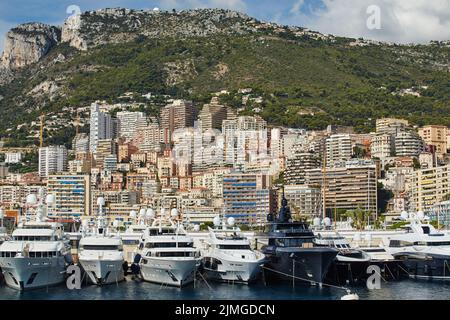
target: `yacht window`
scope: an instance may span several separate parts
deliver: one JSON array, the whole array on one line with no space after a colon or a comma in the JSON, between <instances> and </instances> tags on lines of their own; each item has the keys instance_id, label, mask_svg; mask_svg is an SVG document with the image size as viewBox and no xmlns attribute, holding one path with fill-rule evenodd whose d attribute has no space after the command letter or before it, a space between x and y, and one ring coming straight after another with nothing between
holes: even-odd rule
<instances>
[{"instance_id":1,"label":"yacht window","mask_svg":"<svg viewBox=\"0 0 450 320\"><path fill-rule=\"evenodd\" d=\"M389 247L397 248L411 246L414 244L406 241L398 240L392 240L391 239Z\"/></svg>"},{"instance_id":2,"label":"yacht window","mask_svg":"<svg viewBox=\"0 0 450 320\"><path fill-rule=\"evenodd\" d=\"M91 250L106 251L110 251L119 250L120 252L121 248L120 247L112 245L84 245L83 244L82 249L87 250Z\"/></svg>"},{"instance_id":3,"label":"yacht window","mask_svg":"<svg viewBox=\"0 0 450 320\"><path fill-rule=\"evenodd\" d=\"M424 234L430 234L430 227L428 226L422 226L422 227Z\"/></svg>"},{"instance_id":4,"label":"yacht window","mask_svg":"<svg viewBox=\"0 0 450 320\"><path fill-rule=\"evenodd\" d=\"M176 247L183 248L189 248L193 247L193 243L191 242L179 242L178 244L175 242L156 243L153 242L152 244L151 242L146 244L146 248L172 248Z\"/></svg>"},{"instance_id":5,"label":"yacht window","mask_svg":"<svg viewBox=\"0 0 450 320\"><path fill-rule=\"evenodd\" d=\"M155 254L157 255L155 256L162 257L192 257L194 256L193 254L195 253L191 252L159 252Z\"/></svg>"},{"instance_id":6,"label":"yacht window","mask_svg":"<svg viewBox=\"0 0 450 320\"><path fill-rule=\"evenodd\" d=\"M421 246L450 246L450 242L415 242L414 245Z\"/></svg>"},{"instance_id":7,"label":"yacht window","mask_svg":"<svg viewBox=\"0 0 450 320\"><path fill-rule=\"evenodd\" d=\"M218 245L219 250L220 249L229 250L250 250L250 246L248 245Z\"/></svg>"}]
</instances>

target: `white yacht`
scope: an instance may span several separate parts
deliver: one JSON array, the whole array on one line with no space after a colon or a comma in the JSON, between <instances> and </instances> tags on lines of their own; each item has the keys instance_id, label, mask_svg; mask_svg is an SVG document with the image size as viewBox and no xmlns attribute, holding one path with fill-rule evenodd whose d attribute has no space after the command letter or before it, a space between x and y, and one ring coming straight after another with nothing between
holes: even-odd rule
<instances>
[{"instance_id":1,"label":"white yacht","mask_svg":"<svg viewBox=\"0 0 450 320\"><path fill-rule=\"evenodd\" d=\"M110 234L105 222L105 218L102 212L102 207L104 204L104 199L99 197L98 202L99 208L99 215L97 219L96 227L93 233L88 233L84 230L84 236L80 239L78 258L79 262L93 284L101 285L115 283L119 282L124 280L124 269L123 271L124 258L121 238L117 235Z\"/></svg>"},{"instance_id":2,"label":"white yacht","mask_svg":"<svg viewBox=\"0 0 450 320\"><path fill-rule=\"evenodd\" d=\"M401 217L409 222L405 227L407 231L403 234L388 236L383 240L386 250L396 258L403 260L403 263L407 269L409 276L413 278L424 279L431 279L450 280L450 236L435 229L429 222L422 212L408 214L404 212Z\"/></svg>"},{"instance_id":3,"label":"white yacht","mask_svg":"<svg viewBox=\"0 0 450 320\"><path fill-rule=\"evenodd\" d=\"M42 203L39 203L36 213L35 221L25 221L20 223L18 227L12 234L12 240L8 240L0 245L0 265L7 285L12 288L19 290L23 290L44 287L54 285L61 283L65 280L66 268L72 261L69 241L65 236L62 224L54 222L48 222L46 218L46 211ZM30 207L36 205L38 198L34 195L27 196L27 203ZM51 204L55 199L51 196L47 196L47 205Z\"/></svg>"},{"instance_id":4,"label":"white yacht","mask_svg":"<svg viewBox=\"0 0 450 320\"><path fill-rule=\"evenodd\" d=\"M165 212L162 208L160 217L154 220L151 227L146 230L139 246L139 250L140 260L139 265L142 278L146 281L173 286L181 287L193 282L198 268L201 264L200 252L194 248L193 239L187 235L182 226L174 223L172 219L168 219L164 217ZM174 220L179 214L176 209L172 209L171 215Z\"/></svg>"},{"instance_id":5,"label":"white yacht","mask_svg":"<svg viewBox=\"0 0 450 320\"><path fill-rule=\"evenodd\" d=\"M203 260L203 267L208 277L216 280L225 281L233 281L247 283L256 280L261 273L263 263L265 262L265 257L262 253L252 250L250 246L250 241L244 236L243 236L238 228L234 228L234 219L230 217L227 221L229 227L228 229L224 220L221 226L221 219L217 216L214 220L215 229L209 228L209 237L205 240L202 252Z\"/></svg>"},{"instance_id":6,"label":"white yacht","mask_svg":"<svg viewBox=\"0 0 450 320\"><path fill-rule=\"evenodd\" d=\"M139 217L137 217L137 212L134 210L130 212L130 217L132 221L132 224L128 226L125 232L121 233L120 235L122 239L124 256L125 262L126 260L129 266L133 263L140 241L145 231L148 227L155 215L153 209L149 208L150 209L141 209L139 213Z\"/></svg>"}]
</instances>

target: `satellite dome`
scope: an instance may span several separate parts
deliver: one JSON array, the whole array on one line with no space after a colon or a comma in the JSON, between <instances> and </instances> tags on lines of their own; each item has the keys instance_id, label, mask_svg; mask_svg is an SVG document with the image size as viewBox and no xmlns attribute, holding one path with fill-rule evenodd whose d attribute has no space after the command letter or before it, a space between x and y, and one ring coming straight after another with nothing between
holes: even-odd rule
<instances>
[{"instance_id":1,"label":"satellite dome","mask_svg":"<svg viewBox=\"0 0 450 320\"><path fill-rule=\"evenodd\" d=\"M114 220L113 223L113 227L117 228L119 225L119 221L118 220Z\"/></svg>"},{"instance_id":2,"label":"satellite dome","mask_svg":"<svg viewBox=\"0 0 450 320\"><path fill-rule=\"evenodd\" d=\"M175 208L174 207L171 211L171 216L172 218L176 218L178 215L178 210Z\"/></svg>"},{"instance_id":3,"label":"satellite dome","mask_svg":"<svg viewBox=\"0 0 450 320\"><path fill-rule=\"evenodd\" d=\"M229 217L227 220L227 224L231 227L234 226L235 222L235 219L233 217Z\"/></svg>"},{"instance_id":4,"label":"satellite dome","mask_svg":"<svg viewBox=\"0 0 450 320\"><path fill-rule=\"evenodd\" d=\"M146 213L146 209L140 209L139 213L139 217L145 217Z\"/></svg>"},{"instance_id":5,"label":"satellite dome","mask_svg":"<svg viewBox=\"0 0 450 320\"><path fill-rule=\"evenodd\" d=\"M54 204L55 204L56 200L56 198L54 194L48 194L46 197L46 204L50 206Z\"/></svg>"},{"instance_id":6,"label":"satellite dome","mask_svg":"<svg viewBox=\"0 0 450 320\"><path fill-rule=\"evenodd\" d=\"M129 216L131 217L129 218L135 219L137 216L137 212L134 210L131 211Z\"/></svg>"},{"instance_id":7,"label":"satellite dome","mask_svg":"<svg viewBox=\"0 0 450 320\"><path fill-rule=\"evenodd\" d=\"M37 196L34 194L29 194L26 199L26 203L29 205L35 205L37 202Z\"/></svg>"},{"instance_id":8,"label":"satellite dome","mask_svg":"<svg viewBox=\"0 0 450 320\"><path fill-rule=\"evenodd\" d=\"M200 231L200 226L196 224L196 226L195 224L193 228L194 230L196 232Z\"/></svg>"},{"instance_id":9,"label":"satellite dome","mask_svg":"<svg viewBox=\"0 0 450 320\"><path fill-rule=\"evenodd\" d=\"M321 223L321 219L317 217L313 219L313 226L318 227L320 227Z\"/></svg>"},{"instance_id":10,"label":"satellite dome","mask_svg":"<svg viewBox=\"0 0 450 320\"><path fill-rule=\"evenodd\" d=\"M221 225L221 220L219 216L216 216L213 220L214 227L215 226L217 227Z\"/></svg>"},{"instance_id":11,"label":"satellite dome","mask_svg":"<svg viewBox=\"0 0 450 320\"><path fill-rule=\"evenodd\" d=\"M417 214L417 218L421 220L423 219L425 215L423 211L418 211Z\"/></svg>"},{"instance_id":12,"label":"satellite dome","mask_svg":"<svg viewBox=\"0 0 450 320\"><path fill-rule=\"evenodd\" d=\"M402 211L401 216L402 221L403 220L407 220L409 215L408 216L408 212L404 211Z\"/></svg>"},{"instance_id":13,"label":"satellite dome","mask_svg":"<svg viewBox=\"0 0 450 320\"><path fill-rule=\"evenodd\" d=\"M146 212L146 218L149 219L154 219L155 217L155 213L153 209L152 208L148 208Z\"/></svg>"},{"instance_id":14,"label":"satellite dome","mask_svg":"<svg viewBox=\"0 0 450 320\"><path fill-rule=\"evenodd\" d=\"M100 206L104 206L105 204L105 199L102 197L98 197L97 200L97 205Z\"/></svg>"},{"instance_id":15,"label":"satellite dome","mask_svg":"<svg viewBox=\"0 0 450 320\"><path fill-rule=\"evenodd\" d=\"M331 226L331 219L327 217L323 219L323 224L327 227Z\"/></svg>"}]
</instances>

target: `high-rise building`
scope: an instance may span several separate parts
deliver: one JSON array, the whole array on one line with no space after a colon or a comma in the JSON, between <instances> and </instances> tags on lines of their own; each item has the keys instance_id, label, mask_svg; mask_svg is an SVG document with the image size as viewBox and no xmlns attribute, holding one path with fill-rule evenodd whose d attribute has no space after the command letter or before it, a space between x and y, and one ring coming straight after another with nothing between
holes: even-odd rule
<instances>
[{"instance_id":1,"label":"high-rise building","mask_svg":"<svg viewBox=\"0 0 450 320\"><path fill-rule=\"evenodd\" d=\"M439 157L442 158L447 154L447 136L449 131L447 127L445 126L434 125L430 125L419 129L419 133L420 137L424 140L427 145L432 145L436 147L436 152Z\"/></svg>"},{"instance_id":2,"label":"high-rise building","mask_svg":"<svg viewBox=\"0 0 450 320\"><path fill-rule=\"evenodd\" d=\"M97 165L102 165L104 164L104 160L107 156L112 155L117 155L117 144L114 140L110 139L103 139L105 140L100 140L97 142L97 146L95 154L95 158Z\"/></svg>"},{"instance_id":3,"label":"high-rise building","mask_svg":"<svg viewBox=\"0 0 450 320\"><path fill-rule=\"evenodd\" d=\"M414 171L411 173L409 187L411 209L415 211L422 211L427 212L431 211L434 205L446 199L445 198L450 192L450 165L431 168Z\"/></svg>"},{"instance_id":4,"label":"high-rise building","mask_svg":"<svg viewBox=\"0 0 450 320\"><path fill-rule=\"evenodd\" d=\"M139 127L139 124L145 122L146 118L145 114L142 112L136 112L122 111L117 113L118 124L119 128L118 136L127 140L131 140Z\"/></svg>"},{"instance_id":5,"label":"high-rise building","mask_svg":"<svg viewBox=\"0 0 450 320\"><path fill-rule=\"evenodd\" d=\"M374 158L384 159L390 157L394 155L395 147L395 139L393 135L386 133L377 133L372 137L371 146L371 156Z\"/></svg>"},{"instance_id":6,"label":"high-rise building","mask_svg":"<svg viewBox=\"0 0 450 320\"><path fill-rule=\"evenodd\" d=\"M332 166L334 162L339 161L345 161L351 159L353 151L352 148L352 143L351 138L349 134L339 134L337 135L333 135L326 139L326 153L327 165Z\"/></svg>"},{"instance_id":7,"label":"high-rise building","mask_svg":"<svg viewBox=\"0 0 450 320\"><path fill-rule=\"evenodd\" d=\"M265 223L267 215L276 211L276 194L271 188L270 181L270 177L265 175L248 174L242 173L231 173L224 175L223 182L223 191L224 211L225 217L231 217L235 218L238 224L256 224Z\"/></svg>"},{"instance_id":8,"label":"high-rise building","mask_svg":"<svg viewBox=\"0 0 450 320\"><path fill-rule=\"evenodd\" d=\"M321 193L321 189L317 187L312 187L305 185L285 185L284 190L285 196L289 203L293 214L299 214L299 215L312 217L321 215L322 211Z\"/></svg>"},{"instance_id":9,"label":"high-rise building","mask_svg":"<svg viewBox=\"0 0 450 320\"><path fill-rule=\"evenodd\" d=\"M315 153L296 152L293 157L287 159L286 169L284 177L286 184L291 185L301 185L306 183L306 170L313 169L320 167L319 157Z\"/></svg>"},{"instance_id":10,"label":"high-rise building","mask_svg":"<svg viewBox=\"0 0 450 320\"><path fill-rule=\"evenodd\" d=\"M418 157L421 152L423 151L424 147L424 142L416 132L411 130L400 132L395 136L395 155L398 157Z\"/></svg>"},{"instance_id":11,"label":"high-rise building","mask_svg":"<svg viewBox=\"0 0 450 320\"><path fill-rule=\"evenodd\" d=\"M379 133L397 134L398 132L406 130L409 126L409 122L407 120L391 118L385 118L381 119L377 119L376 122L376 132Z\"/></svg>"},{"instance_id":12,"label":"high-rise building","mask_svg":"<svg viewBox=\"0 0 450 320\"><path fill-rule=\"evenodd\" d=\"M90 152L96 152L99 140L112 139L114 136L115 127L114 122L109 114L105 113L100 110L100 106L96 103L91 104L90 125Z\"/></svg>"},{"instance_id":13,"label":"high-rise building","mask_svg":"<svg viewBox=\"0 0 450 320\"><path fill-rule=\"evenodd\" d=\"M39 167L38 169L40 177L45 178L54 173L61 173L67 171L68 157L67 149L62 145L60 146L52 146L41 148L39 150Z\"/></svg>"},{"instance_id":14,"label":"high-rise building","mask_svg":"<svg viewBox=\"0 0 450 320\"><path fill-rule=\"evenodd\" d=\"M49 208L49 216L54 217L60 217L64 218L79 217L85 215L89 215L91 211L91 197L90 192L91 192L89 175L57 174L48 176L47 187L47 194L53 194L55 197L55 203L53 207Z\"/></svg>"},{"instance_id":15,"label":"high-rise building","mask_svg":"<svg viewBox=\"0 0 450 320\"><path fill-rule=\"evenodd\" d=\"M361 209L373 212L377 212L377 167L372 161L364 160L351 160L334 167L324 168L319 168L306 171L306 181L309 186L322 188L322 194L325 198L325 205L327 212L332 212L335 210L350 210Z\"/></svg>"},{"instance_id":16,"label":"high-rise building","mask_svg":"<svg viewBox=\"0 0 450 320\"><path fill-rule=\"evenodd\" d=\"M198 117L201 122L203 130L212 129L221 129L223 120L232 119L236 118L236 116L232 109L226 106L219 104L219 97L213 97L210 104L205 104L200 112Z\"/></svg>"},{"instance_id":17,"label":"high-rise building","mask_svg":"<svg viewBox=\"0 0 450 320\"><path fill-rule=\"evenodd\" d=\"M196 116L195 107L191 101L175 100L173 103L166 106L161 110L160 119L161 117L161 127L165 133L165 136L170 140L165 143L171 142L173 132L178 129L189 127L193 127Z\"/></svg>"},{"instance_id":18,"label":"high-rise building","mask_svg":"<svg viewBox=\"0 0 450 320\"><path fill-rule=\"evenodd\" d=\"M78 133L73 140L72 144L72 148L75 152L76 153L85 153L89 152L89 135L85 133Z\"/></svg>"}]
</instances>

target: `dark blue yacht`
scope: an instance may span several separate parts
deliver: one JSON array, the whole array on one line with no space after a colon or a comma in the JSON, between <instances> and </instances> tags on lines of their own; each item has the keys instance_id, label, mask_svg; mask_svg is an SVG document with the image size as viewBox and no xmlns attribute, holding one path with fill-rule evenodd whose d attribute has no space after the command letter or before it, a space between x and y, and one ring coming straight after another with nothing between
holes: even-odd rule
<instances>
[{"instance_id":1,"label":"dark blue yacht","mask_svg":"<svg viewBox=\"0 0 450 320\"><path fill-rule=\"evenodd\" d=\"M272 213L267 216L268 223L265 232L256 237L260 239L268 239L268 244L263 247L262 251L266 256L266 262L264 266L264 276L267 281L272 279L305 282L321 285L326 275L331 264L338 254L338 250L328 247L321 247L316 245L314 241L315 237L308 224L302 221L298 222L292 221L291 214L287 201L283 193L282 207L277 217L274 217Z\"/></svg>"}]
</instances>

